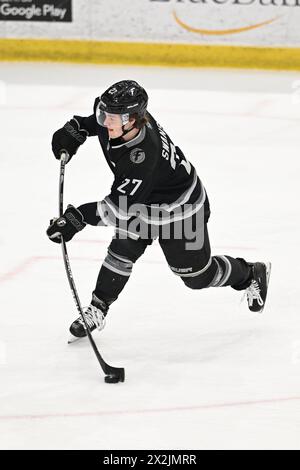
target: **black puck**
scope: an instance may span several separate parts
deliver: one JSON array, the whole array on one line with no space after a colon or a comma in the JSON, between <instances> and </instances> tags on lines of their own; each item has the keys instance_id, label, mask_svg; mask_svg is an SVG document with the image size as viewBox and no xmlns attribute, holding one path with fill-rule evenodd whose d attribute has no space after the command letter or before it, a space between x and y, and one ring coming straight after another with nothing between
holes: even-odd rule
<instances>
[{"instance_id":1,"label":"black puck","mask_svg":"<svg viewBox=\"0 0 300 470\"><path fill-rule=\"evenodd\" d=\"M117 383L121 380L120 379L118 376L110 375L106 375L104 379L106 383Z\"/></svg>"}]
</instances>

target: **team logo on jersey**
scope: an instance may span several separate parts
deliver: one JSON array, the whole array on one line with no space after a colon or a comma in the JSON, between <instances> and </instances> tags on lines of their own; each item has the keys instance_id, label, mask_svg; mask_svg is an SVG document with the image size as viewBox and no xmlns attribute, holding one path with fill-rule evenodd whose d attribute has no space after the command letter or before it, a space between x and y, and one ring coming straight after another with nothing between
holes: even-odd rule
<instances>
[{"instance_id":1,"label":"team logo on jersey","mask_svg":"<svg viewBox=\"0 0 300 470\"><path fill-rule=\"evenodd\" d=\"M130 154L130 160L134 163L138 164L143 162L145 159L145 154L143 150L138 148L136 148L132 150Z\"/></svg>"}]
</instances>

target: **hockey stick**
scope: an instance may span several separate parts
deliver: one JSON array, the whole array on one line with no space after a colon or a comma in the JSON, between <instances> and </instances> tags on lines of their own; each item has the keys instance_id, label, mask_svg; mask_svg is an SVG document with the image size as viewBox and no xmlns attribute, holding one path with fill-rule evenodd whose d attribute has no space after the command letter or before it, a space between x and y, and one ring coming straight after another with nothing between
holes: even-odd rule
<instances>
[{"instance_id":1,"label":"hockey stick","mask_svg":"<svg viewBox=\"0 0 300 470\"><path fill-rule=\"evenodd\" d=\"M65 241L62 238L61 242L63 258L68 279L71 290L77 309L82 319L88 338L96 356L101 367L105 374L105 382L112 383L124 382L125 378L125 372L124 368L118 368L108 365L101 356L97 348L87 323L84 316L71 269ZM61 152L60 167L59 190L59 216L63 216L63 199L64 185L65 165L68 158L67 152L63 151Z\"/></svg>"}]
</instances>

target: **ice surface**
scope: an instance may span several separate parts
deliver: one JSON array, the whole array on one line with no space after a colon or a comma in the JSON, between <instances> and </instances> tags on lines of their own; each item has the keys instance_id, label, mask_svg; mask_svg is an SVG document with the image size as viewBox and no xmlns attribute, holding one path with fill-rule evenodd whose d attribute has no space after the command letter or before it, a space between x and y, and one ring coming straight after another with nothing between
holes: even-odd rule
<instances>
[{"instance_id":1,"label":"ice surface","mask_svg":"<svg viewBox=\"0 0 300 470\"><path fill-rule=\"evenodd\" d=\"M1 184L0 279L1 305L0 361L0 449L300 449L300 358L299 245L300 233L299 210L299 140L300 100L297 92L299 73L234 71L37 64L10 64L0 63ZM94 335L99 348L108 363L126 368L125 384L105 385L101 371L87 340L67 346L68 326L77 314L67 281L59 246L50 243L44 233L49 220L58 213L58 186L59 164L51 155L51 134L74 114L91 114L94 98L113 82L125 78L137 79L148 89L150 97L149 109L195 166L209 194L212 212L209 228L213 253L244 257L248 260L270 260L273 264L268 302L263 316L250 313L245 304L239 306L240 294L228 288L191 291L171 273L157 244L152 245L136 264L131 278L120 298L111 308L106 329ZM109 191L113 176L105 161L96 138L90 138L66 168L65 203L79 204L102 199ZM87 304L112 233L111 229L87 227L68 246L71 262L82 303Z\"/></svg>"}]
</instances>

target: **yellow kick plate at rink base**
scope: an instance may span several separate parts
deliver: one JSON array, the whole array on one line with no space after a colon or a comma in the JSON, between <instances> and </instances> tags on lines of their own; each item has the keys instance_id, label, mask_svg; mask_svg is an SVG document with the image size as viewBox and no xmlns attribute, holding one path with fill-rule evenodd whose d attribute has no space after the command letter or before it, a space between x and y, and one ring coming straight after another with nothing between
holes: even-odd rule
<instances>
[{"instance_id":1,"label":"yellow kick plate at rink base","mask_svg":"<svg viewBox=\"0 0 300 470\"><path fill-rule=\"evenodd\" d=\"M225 67L288 70L300 70L300 48L232 46L211 46L182 44L148 43L105 42L77 40L15 39L0 39L0 61L44 61L82 63L148 65L186 67Z\"/></svg>"}]
</instances>

